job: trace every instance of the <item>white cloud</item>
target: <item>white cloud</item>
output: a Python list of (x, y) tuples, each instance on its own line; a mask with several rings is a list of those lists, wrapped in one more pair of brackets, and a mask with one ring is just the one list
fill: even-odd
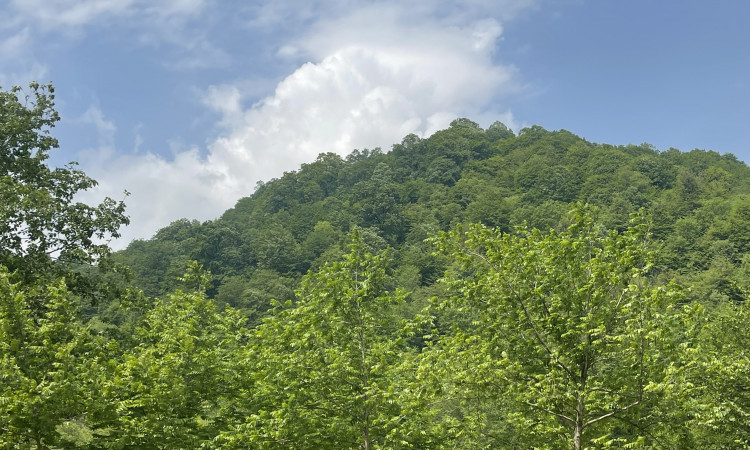
[(106, 120), (102, 111), (96, 106), (91, 106), (87, 109), (79, 120), (81, 123), (93, 125), (97, 132), (97, 135), (99, 139), (99, 146), (105, 148), (114, 148), (114, 137), (117, 129), (114, 122)]
[[(132, 223), (125, 238), (148, 238), (159, 228), (181, 217), (203, 220), (216, 217), (242, 197), (250, 194), (258, 180), (268, 180), (314, 159), (319, 153), (332, 151), (344, 155), (356, 148), (388, 147), (410, 133), (426, 136), (446, 126), (456, 117), (487, 118), (487, 124), (499, 118), (514, 127), (512, 112), (495, 102), (502, 96), (520, 89), (515, 68), (494, 62), (496, 44), (503, 31), (500, 22), (484, 14), (460, 24), (445, 25), (442, 19), (418, 21), (409, 8), (393, 4), (362, 7), (345, 16), (322, 21), (286, 44), (311, 61), (303, 64), (278, 84), (272, 94), (253, 104), (252, 89), (242, 82), (211, 86), (203, 94), (204, 104), (220, 115), (221, 136), (209, 143), (205, 153), (193, 148), (176, 152), (171, 160), (152, 154), (122, 155), (106, 151), (87, 155), (86, 171), (102, 182), (99, 192), (117, 196), (125, 188), (133, 194), (128, 200)], [(91, 112), (92, 123), (107, 123), (101, 118)]]
[(472, 33), (473, 45), (473, 49), (480, 52), (485, 51), (494, 52), (495, 43), (502, 33), (502, 28), (496, 20), (492, 19), (486, 19), (476, 23)]
[(111, 18), (121, 19), (128, 16), (152, 17), (167, 18), (178, 16), (194, 16), (205, 7), (206, 2), (202, 0), (57, 0), (11, 0), (10, 5), (15, 14), (16, 20), (32, 23), (46, 30), (59, 29), (73, 29), (98, 23)]
[(406, 10), (396, 6), (389, 8), (378, 7), (378, 20), (373, 20), (374, 11), (364, 8), (347, 17), (322, 23), (292, 44), (318, 63), (306, 63), (280, 83), (272, 95), (240, 114), (238, 92), (233, 86), (210, 87), (207, 104), (223, 114), (223, 124), (232, 124), (229, 134), (210, 145), (210, 157), (224, 162), (227, 155), (239, 155), (264, 169), (258, 173), (281, 173), (315, 157), (320, 152), (331, 150), (343, 155), (355, 148), (381, 146), (387, 147), (409, 133), (426, 135), (447, 125), (456, 116), (480, 114), (495, 97), (518, 88), (514, 68), (493, 63), (494, 43), (502, 30), (498, 21), (486, 19), (446, 29), (434, 22), (410, 26)]
[(242, 105), (243, 97), (239, 87), (234, 85), (220, 85), (218, 86), (210, 86), (203, 97), (203, 103), (211, 109), (221, 114), (222, 120), (221, 124), (224, 128), (231, 129), (242, 125), (242, 121), (243, 109)]
[[(84, 38), (88, 30), (94, 28), (123, 29), (127, 31), (128, 40), (156, 48), (168, 46), (172, 51), (171, 57), (164, 61), (164, 65), (176, 69), (190, 69), (223, 66), (229, 65), (230, 58), (228, 54), (213, 44), (201, 24), (209, 17), (207, 0), (10, 0), (4, 19), (6, 23), (0, 24), (0, 57), (6, 49), (37, 43), (59, 36), (77, 39)], [(2, 37), (3, 33), (10, 33), (10, 37)], [(32, 55), (25, 55), (28, 60)]]
[(214, 218), (217, 212), (213, 202), (220, 198), (222, 174), (215, 170), (200, 158), (198, 149), (194, 148), (178, 154), (170, 161), (151, 153), (140, 155), (128, 155), (118, 154), (111, 150), (102, 149), (81, 153), (81, 160), (87, 173), (99, 182), (98, 187), (81, 195), (81, 200), (91, 204), (100, 202), (105, 195), (120, 200), (124, 198), (123, 190), (127, 190), (131, 195), (124, 200), (128, 206), (127, 213), (131, 218), (131, 226), (122, 230), (123, 238), (114, 243), (113, 247), (122, 248), (131, 240), (137, 238), (149, 238), (156, 231), (178, 218), (185, 217), (202, 220)]
[(27, 50), (30, 42), (30, 31), (28, 27), (24, 27), (4, 40), (0, 42), (0, 60), (13, 58), (18, 56)]

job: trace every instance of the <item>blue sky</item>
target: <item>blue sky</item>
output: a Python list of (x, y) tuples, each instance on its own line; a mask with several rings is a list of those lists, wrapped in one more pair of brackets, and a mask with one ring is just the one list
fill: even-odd
[(536, 123), (548, 129), (567, 129), (593, 142), (620, 144), (648, 142), (660, 149), (712, 149), (750, 162), (750, 1), (635, 0), (424, 0), (417, 2), (348, 0), (273, 1), (195, 0), (0, 0), (0, 86), (23, 85), (32, 80), (55, 83), (62, 122), (55, 131), (62, 144), (52, 161), (58, 165), (74, 159), (102, 185), (81, 198), (92, 203), (107, 195), (120, 199), (125, 188), (132, 194), (127, 200), (132, 223), (115, 247), (123, 247), (131, 238), (145, 238), (177, 218), (213, 219), (252, 191), (257, 182), (277, 177), (328, 150), (344, 155), (356, 148), (389, 147), (410, 132), (426, 137), (458, 117), (467, 117), (485, 126), (499, 119), (516, 130)]

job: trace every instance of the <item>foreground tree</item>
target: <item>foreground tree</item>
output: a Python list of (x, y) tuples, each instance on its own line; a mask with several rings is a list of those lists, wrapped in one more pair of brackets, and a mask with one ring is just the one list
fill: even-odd
[(431, 357), (454, 383), (453, 395), (464, 403), (463, 413), (488, 420), (488, 405), (503, 412), (495, 424), (478, 431), (490, 445), (522, 448), (537, 447), (563, 448), (565, 442), (576, 450), (592, 445), (621, 447), (654, 438), (649, 430), (649, 416), (677, 370), (670, 344), (670, 326), (673, 305), (680, 293), (673, 287), (652, 287), (647, 276), (654, 257), (648, 250), (648, 224), (639, 217), (624, 234), (599, 229), (589, 215), (579, 207), (573, 224), (563, 233), (518, 228), (513, 235), (476, 225), (464, 234), (460, 229), (436, 238), (440, 248), (460, 262), (460, 268), (446, 280), (455, 295), (437, 305), (444, 315), (451, 313), (464, 319), (442, 338)]
[(46, 164), (50, 151), (58, 147), (58, 141), (49, 134), (59, 118), (54, 108), (54, 89), (34, 83), (26, 92), (19, 88), (0, 92), (0, 446), (14, 448), (43, 448), (91, 444), (97, 435), (94, 423), (107, 406), (96, 398), (107, 372), (110, 342), (95, 334), (80, 321), (81, 293), (92, 300), (105, 291), (105, 285), (97, 281), (90, 266), (105, 270), (112, 267), (103, 263), (110, 251), (105, 239), (118, 236), (118, 228), (127, 222), (123, 204), (107, 199), (99, 206), (90, 206), (74, 201), (75, 195), (97, 184), (71, 164), (63, 168), (51, 169)]
[[(92, 422), (107, 407), (98, 397), (107, 372), (107, 341), (93, 334), (89, 328), (79, 323), (77, 301), (67, 290), (62, 279), (48, 285), (27, 286), (11, 282), (8, 272), (0, 266), (0, 448), (42, 448), (89, 444), (97, 436)], [(46, 305), (43, 314), (38, 311), (39, 303)]]
[(50, 169), (46, 163), (50, 151), (58, 148), (58, 141), (49, 133), (60, 118), (54, 107), (54, 88), (50, 85), (44, 86), (32, 83), (27, 93), (17, 87), (7, 91), (0, 91), (0, 263), (8, 268), (15, 278), (28, 282), (45, 277), (49, 280), (65, 275), (68, 286), (76, 291), (91, 291), (91, 285), (76, 266), (97, 264), (111, 253), (106, 239), (119, 237), (118, 229), (129, 221), (124, 213), (124, 204), (108, 198), (97, 207), (74, 201), (76, 194), (96, 186), (96, 181), (87, 176), (72, 163), (62, 168)]
[(240, 346), (247, 335), (244, 330), (244, 320), (230, 307), (220, 313), (215, 303), (205, 295), (205, 288), (210, 285), (210, 277), (196, 262), (191, 262), (184, 280), (193, 287), (193, 291), (178, 290), (162, 299), (157, 299), (136, 328), (138, 345), (124, 353), (113, 377), (102, 394), (116, 406), (116, 413), (101, 424), (110, 427), (109, 444), (116, 447), (180, 449), (195, 448), (210, 441), (226, 427), (232, 416), (232, 411), (225, 408), (235, 393), (232, 381)]
[(725, 449), (750, 448), (750, 356), (747, 351), (750, 346), (750, 333), (747, 326), (750, 321), (750, 309), (746, 303), (736, 304), (728, 302), (718, 305), (697, 327), (697, 339), (692, 340), (691, 345), (684, 345), (685, 359), (689, 364), (684, 374), (684, 384), (690, 388), (688, 399), (691, 407), (689, 413), (678, 417), (683, 426), (675, 430), (676, 447), (687, 448), (706, 448)]
[(253, 365), (252, 399), (258, 407), (242, 423), (216, 441), (221, 447), (244, 448), (314, 449), (323, 448), (437, 448), (425, 431), (430, 425), (421, 414), (420, 388), (414, 376), (413, 355), (408, 352), (394, 308), (405, 301), (403, 294), (386, 292), (386, 257), (371, 255), (355, 231), (349, 253), (342, 261), (325, 266), (320, 272), (306, 276), (298, 293), (296, 305), (268, 318), (257, 328), (254, 345), (249, 356)]

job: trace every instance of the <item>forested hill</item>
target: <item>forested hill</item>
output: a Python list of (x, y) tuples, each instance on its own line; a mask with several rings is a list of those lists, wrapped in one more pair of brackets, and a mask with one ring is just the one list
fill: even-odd
[(750, 344), (748, 295), (750, 291), (750, 206), (748, 167), (733, 157), (705, 151), (657, 151), (647, 145), (618, 147), (590, 143), (568, 132), (529, 127), (516, 136), (499, 122), (486, 130), (462, 119), (424, 141), (409, 135), (389, 152), (357, 150), (344, 159), (330, 153), (262, 186), (217, 220), (204, 223), (181, 220), (114, 255), (102, 243), (127, 222), (124, 204), (107, 198), (98, 206), (74, 202), (75, 194), (96, 184), (73, 165), (52, 169), (44, 163), (58, 142), (48, 133), (57, 120), (53, 86), (30, 85), (30, 95), (0, 91), (0, 399), (0, 448), (325, 449), (613, 449), (622, 448), (717, 449), (750, 448)]
[(432, 283), (444, 273), (446, 262), (425, 239), (433, 233), (460, 223), (480, 222), (507, 232), (523, 222), (543, 230), (566, 228), (571, 204), (579, 201), (598, 206), (598, 221), (609, 229), (625, 229), (630, 213), (642, 208), (653, 215), (652, 234), (661, 243), (658, 272), (664, 280), (673, 278), (690, 287), (690, 297), (713, 301), (743, 298), (750, 285), (750, 262), (745, 256), (750, 247), (750, 168), (730, 154), (699, 150), (684, 152), (673, 149), (661, 152), (647, 144), (620, 146), (592, 143), (567, 131), (549, 131), (539, 126), (526, 127), (517, 135), (497, 121), (486, 130), (467, 119), (460, 119), (425, 140), (409, 134), (388, 153), (379, 150), (355, 150), (345, 158), (332, 153), (322, 154), (315, 160), (262, 185), (216, 220), (203, 223), (182, 219), (159, 231), (150, 241), (136, 241), (115, 256), (133, 269), (136, 284), (152, 297), (172, 291), (188, 260), (197, 260), (213, 273), (211, 295), (256, 317), (269, 307), (271, 298), (290, 299), (302, 274), (344, 254), (344, 235), (356, 226), (374, 249), (392, 247), (393, 269), (399, 284), (418, 298), (429, 296)]

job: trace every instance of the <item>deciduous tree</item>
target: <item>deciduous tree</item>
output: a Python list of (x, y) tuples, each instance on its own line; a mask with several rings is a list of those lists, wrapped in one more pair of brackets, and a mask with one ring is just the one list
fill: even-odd
[[(92, 420), (106, 407), (98, 397), (107, 372), (107, 341), (93, 334), (90, 329), (79, 322), (77, 301), (67, 290), (63, 280), (31, 286), (11, 282), (11, 278), (6, 270), (0, 266), (0, 448), (31, 448), (43, 449), (74, 444), (67, 439), (77, 437), (76, 444), (90, 444), (99, 430), (93, 430)], [(45, 305), (43, 312), (38, 309), (39, 303)]]
[(246, 335), (243, 328), (244, 320), (229, 307), (220, 313), (213, 300), (206, 298), (205, 290), (210, 284), (210, 277), (196, 262), (191, 262), (183, 280), (193, 286), (193, 291), (177, 291), (155, 302), (136, 329), (139, 344), (124, 354), (114, 376), (103, 393), (116, 405), (117, 415), (112, 418), (110, 442), (114, 447), (194, 449), (214, 438), (231, 420), (233, 413), (229, 399), (235, 396), (233, 378), (240, 347)]
[(402, 293), (387, 292), (386, 259), (384, 255), (372, 255), (355, 230), (349, 254), (339, 262), (327, 265), (319, 272), (306, 276), (297, 295), (297, 302), (264, 321), (257, 329), (255, 344), (249, 358), (256, 366), (250, 388), (259, 410), (248, 416), (244, 423), (217, 439), (217, 445), (244, 448), (314, 449), (323, 448), (435, 448), (425, 431), (429, 424), (420, 413), (421, 388), (409, 367), (414, 368), (414, 355), (409, 353), (392, 308), (405, 301)]
[(576, 450), (591, 444), (621, 446), (650, 439), (647, 416), (656, 405), (662, 391), (668, 387), (675, 367), (669, 348), (671, 306), (679, 296), (676, 288), (651, 286), (647, 275), (654, 258), (648, 247), (648, 223), (638, 218), (624, 234), (601, 229), (579, 206), (573, 224), (564, 232), (517, 229), (514, 235), (476, 225), (464, 234), (460, 229), (438, 237), (439, 247), (460, 262), (460, 268), (448, 281), (455, 296), (438, 303), (443, 310), (463, 310), (468, 321), (444, 337), (442, 351), (459, 392), (478, 399), (478, 405), (495, 404), (506, 412), (500, 424), (486, 430), (497, 437), (494, 444), (562, 448), (566, 442)]
[(0, 91), (0, 262), (17, 278), (27, 281), (44, 277), (51, 279), (64, 275), (70, 288), (90, 289), (78, 270), (73, 270), (72, 266), (79, 264), (89, 265), (98, 263), (110, 253), (107, 239), (119, 237), (119, 227), (128, 223), (124, 204), (108, 198), (95, 207), (76, 201), (75, 195), (98, 184), (71, 163), (61, 168), (50, 168), (46, 163), (50, 152), (58, 147), (58, 141), (49, 133), (60, 118), (54, 107), (54, 87), (32, 83), (27, 92), (16, 86), (9, 91)]

